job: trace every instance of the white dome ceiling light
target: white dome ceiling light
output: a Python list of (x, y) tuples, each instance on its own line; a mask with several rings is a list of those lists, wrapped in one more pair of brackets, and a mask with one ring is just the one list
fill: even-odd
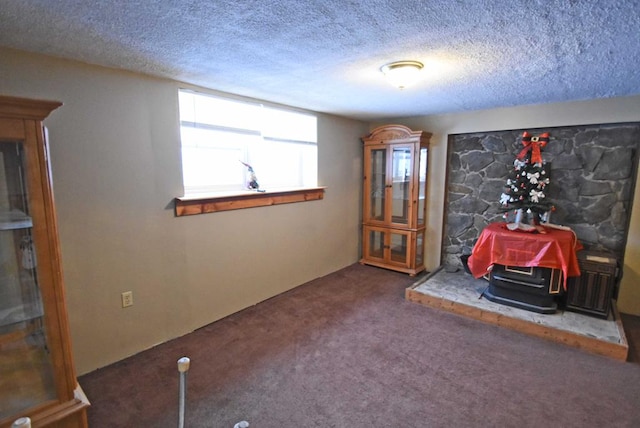
[(404, 89), (409, 86), (415, 83), (419, 80), (421, 72), (424, 66), (421, 62), (410, 60), (403, 60), (390, 63), (383, 65), (380, 70), (387, 78), (392, 85), (400, 89)]

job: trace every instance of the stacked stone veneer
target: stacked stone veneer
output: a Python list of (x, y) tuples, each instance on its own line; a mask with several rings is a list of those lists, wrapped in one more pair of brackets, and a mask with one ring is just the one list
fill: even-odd
[[(546, 190), (546, 196), (557, 207), (551, 218), (551, 222), (571, 227), (587, 250), (611, 252), (621, 259), (625, 247), (635, 182), (638, 150), (640, 146), (640, 122), (630, 124), (596, 125), (526, 130), (535, 135), (550, 131), (551, 140), (542, 152), (543, 159), (550, 167), (550, 184)], [(449, 137), (449, 161), (447, 183), (447, 197), (443, 243), (443, 265), (461, 266), (460, 255), (470, 253), (482, 229), (489, 223), (503, 220), (499, 200), (515, 158), (522, 148), (521, 137), (523, 130), (453, 135)]]

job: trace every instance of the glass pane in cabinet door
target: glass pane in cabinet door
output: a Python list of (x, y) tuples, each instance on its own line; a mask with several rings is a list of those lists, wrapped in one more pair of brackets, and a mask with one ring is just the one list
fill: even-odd
[(427, 148), (421, 148), (419, 158), (419, 172), (418, 170), (419, 178), (418, 203), (418, 225), (421, 226), (425, 224), (426, 209), (427, 177)]
[(14, 415), (30, 407), (55, 398), (55, 387), (53, 381), (52, 366), (46, 340), (42, 300), (38, 286), (37, 261), (32, 232), (32, 220), (29, 214), (29, 206), (23, 145), (18, 142), (0, 142), (0, 404), (0, 419)]
[(384, 232), (373, 230), (369, 231), (369, 242), (368, 255), (369, 257), (383, 259), (384, 255)]
[(416, 263), (416, 267), (422, 267), (424, 264), (424, 231), (417, 233), (416, 248), (416, 258), (415, 256)]
[(408, 224), (410, 193), (410, 186), (412, 147), (394, 147), (392, 150), (392, 176), (393, 180), (392, 205), (392, 223)]
[(406, 264), (408, 260), (407, 257), (408, 241), (406, 234), (393, 233), (393, 231), (390, 235), (391, 243), (390, 249), (391, 253), (390, 257), (392, 262)]
[(385, 199), (386, 177), (386, 149), (371, 149), (370, 184), (370, 210), (369, 214), (371, 219), (375, 220), (384, 221), (385, 219)]

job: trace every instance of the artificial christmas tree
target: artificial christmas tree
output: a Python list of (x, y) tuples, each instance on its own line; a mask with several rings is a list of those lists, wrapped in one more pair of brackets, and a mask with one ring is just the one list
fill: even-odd
[[(510, 228), (514, 229), (518, 228), (526, 230), (534, 229), (523, 225), (527, 223), (538, 224), (541, 217), (546, 216), (554, 207), (546, 198), (545, 190), (550, 181), (546, 163), (543, 161), (541, 151), (549, 142), (549, 133), (544, 133), (538, 136), (533, 136), (525, 131), (522, 137), (523, 148), (514, 161), (514, 168), (510, 173), (507, 179), (505, 189), (500, 198), (501, 209), (505, 212), (504, 217), (508, 220), (510, 211), (515, 213), (515, 219)], [(524, 219), (527, 214), (528, 222)]]

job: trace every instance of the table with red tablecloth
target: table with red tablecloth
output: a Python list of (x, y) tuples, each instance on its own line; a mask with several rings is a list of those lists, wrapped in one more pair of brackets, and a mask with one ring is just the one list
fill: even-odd
[(493, 264), (499, 264), (507, 266), (534, 267), (542, 267), (562, 270), (565, 286), (568, 277), (581, 275), (576, 254), (583, 246), (578, 242), (574, 231), (542, 226), (534, 232), (529, 232), (518, 229), (510, 230), (505, 222), (496, 222), (488, 225), (481, 233), (468, 260), (468, 266), (473, 276), (478, 278), (486, 274)]

